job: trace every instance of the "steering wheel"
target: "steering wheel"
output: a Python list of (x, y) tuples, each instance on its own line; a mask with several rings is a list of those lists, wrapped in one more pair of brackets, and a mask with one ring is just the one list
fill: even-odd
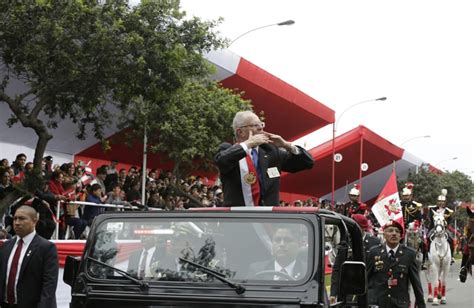
[(255, 273), (252, 278), (256, 278), (262, 276), (275, 276), (275, 275), (285, 279), (286, 280), (295, 281), (296, 279), (291, 276), (287, 273), (282, 272), (274, 270), (266, 270)]

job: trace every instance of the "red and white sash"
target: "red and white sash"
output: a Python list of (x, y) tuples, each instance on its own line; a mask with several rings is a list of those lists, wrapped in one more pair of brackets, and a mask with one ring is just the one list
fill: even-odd
[[(243, 194), (243, 198), (246, 206), (258, 206), (260, 202), (260, 186), (258, 176), (258, 174), (248, 152), (247, 155), (239, 161), (240, 173), (242, 190)], [(249, 181), (255, 177), (255, 181), (252, 183), (249, 183), (253, 181)]]

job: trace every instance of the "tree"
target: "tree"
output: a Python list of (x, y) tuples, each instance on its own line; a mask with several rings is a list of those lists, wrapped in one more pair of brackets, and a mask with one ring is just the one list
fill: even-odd
[(151, 149), (164, 155), (174, 163), (174, 175), (180, 180), (192, 170), (209, 168), (219, 142), (230, 139), (232, 133), (231, 124), (233, 116), (237, 111), (250, 108), (249, 102), (243, 100), (239, 93), (224, 89), (210, 79), (213, 69), (209, 63), (202, 55), (214, 48), (222, 47), (225, 42), (210, 30), (219, 22), (203, 22), (196, 18), (184, 19), (184, 13), (179, 11), (179, 1), (146, 1), (132, 10), (123, 22), (124, 32), (133, 33), (132, 47), (128, 56), (126, 74), (119, 76), (120, 83), (114, 92), (114, 98), (119, 104), (123, 116), (120, 121), (120, 128), (128, 128), (130, 139), (141, 140), (145, 132)]
[(442, 187), (448, 189), (448, 197), (451, 193), (451, 200), (462, 201), (467, 202), (471, 202), (472, 197), (474, 194), (474, 185), (471, 180), (467, 175), (463, 173), (458, 171), (448, 172), (444, 173), (441, 177), (441, 183)]
[[(424, 204), (436, 204), (437, 197), (441, 194), (441, 189), (447, 189), (447, 203), (451, 205), (458, 201), (471, 202), (471, 199), (474, 194), (474, 185), (468, 176), (458, 171), (442, 173), (443, 174), (436, 174), (422, 168), (420, 170), (417, 174), (409, 174), (406, 181), (414, 183), (414, 196), (416, 200)], [(404, 183), (398, 183), (399, 187), (403, 187)]]
[[(179, 10), (179, 1), (169, 1), (147, 0), (131, 9), (125, 0), (111, 1), (85, 1), (81, 0), (65, 1), (38, 0), (29, 2), (17, 1), (4, 1), (0, 3), (0, 51), (2, 66), (0, 93), (0, 103), (6, 103), (12, 112), (8, 125), (17, 123), (33, 129), (38, 137), (34, 160), (35, 169), (39, 170), (48, 141), (52, 138), (51, 129), (57, 128), (61, 120), (68, 118), (79, 125), (77, 137), (84, 139), (87, 125), (91, 125), (96, 138), (100, 140), (104, 137), (102, 129), (112, 121), (111, 108), (123, 113), (121, 125), (141, 134), (145, 128), (152, 132), (158, 130), (166, 133), (168, 128), (177, 129), (170, 116), (191, 112), (209, 110), (206, 105), (199, 108), (190, 108), (183, 103), (192, 104), (192, 96), (202, 104), (204, 100), (221, 103), (210, 115), (200, 114), (204, 120), (194, 129), (208, 132), (212, 130), (213, 134), (202, 134), (213, 141), (206, 143), (212, 146), (221, 133), (230, 134), (230, 126), (227, 130), (214, 120), (229, 122), (227, 108), (233, 111), (244, 106), (240, 96), (219, 88), (208, 79), (212, 71), (210, 64), (204, 59), (203, 54), (213, 49), (221, 47), (226, 43), (212, 30), (220, 21), (202, 21), (198, 18), (185, 19), (185, 13)], [(178, 161), (178, 167), (188, 162), (192, 152), (199, 158), (203, 156), (195, 151), (193, 141), (204, 145), (206, 140), (188, 139), (188, 148), (182, 152), (183, 159), (175, 152), (169, 156)], [(164, 138), (154, 140), (156, 149), (173, 150), (159, 141), (173, 142)], [(12, 84), (17, 80), (25, 86), (19, 91), (13, 92)], [(134, 111), (143, 106), (140, 115)], [(195, 148), (204, 149), (200, 144)]]
[[(154, 149), (166, 154), (174, 163), (173, 173), (179, 178), (183, 175), (187, 175), (190, 171), (198, 169), (207, 170), (213, 163), (213, 159), (219, 145), (224, 140), (230, 140), (232, 136), (231, 122), (236, 112), (245, 109), (250, 109), (250, 103), (244, 100), (230, 90), (221, 87), (214, 82), (207, 85), (195, 83), (189, 83), (179, 91), (170, 104), (166, 105), (161, 111), (163, 121), (155, 124), (157, 133), (149, 140)], [(195, 165), (197, 160), (200, 165)]]
[[(60, 121), (67, 118), (78, 124), (78, 138), (85, 138), (85, 129), (88, 124), (92, 125), (95, 136), (101, 140), (104, 126), (110, 122), (110, 114), (106, 107), (108, 103), (112, 103), (111, 91), (117, 83), (117, 70), (123, 67), (124, 51), (128, 37), (122, 34), (120, 22), (127, 14), (128, 8), (125, 1), (111, 1), (101, 6), (94, 1), (4, 1), (0, 2), (0, 46), (1, 66), (0, 103), (6, 103), (13, 113), (8, 123), (10, 127), (19, 121), (24, 127), (32, 128), (38, 137), (34, 158), (35, 171), (40, 171), (43, 156), (48, 142), (52, 137), (50, 130), (58, 127)], [(23, 85), (19, 88), (14, 86), (18, 81)]]

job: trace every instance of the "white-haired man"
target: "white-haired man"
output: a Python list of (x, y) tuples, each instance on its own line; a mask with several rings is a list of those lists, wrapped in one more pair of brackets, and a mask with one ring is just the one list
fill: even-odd
[(224, 143), (220, 145), (215, 161), (220, 173), (224, 195), (224, 206), (279, 206), (280, 177), (281, 171), (294, 172), (312, 168), (314, 163), (312, 156), (302, 148), (294, 145), (278, 135), (264, 131), (265, 125), (253, 111), (240, 111), (235, 116), (233, 122), (233, 129), (236, 142), (234, 144)]

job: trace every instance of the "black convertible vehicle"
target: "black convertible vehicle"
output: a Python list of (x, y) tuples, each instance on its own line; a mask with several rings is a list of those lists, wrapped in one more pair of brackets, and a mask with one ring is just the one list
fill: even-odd
[[(97, 217), (91, 229), (82, 258), (67, 257), (63, 280), (72, 287), (72, 299), (69, 307), (286, 307), (329, 307), (325, 273), (327, 230), (338, 229), (338, 237), (351, 244), (351, 261), (346, 261), (340, 268), (339, 275), (341, 298), (357, 296), (356, 306), (366, 306), (366, 279), (363, 261), (362, 236), (360, 229), (352, 220), (329, 211), (310, 208), (260, 207), (241, 207), (237, 208), (213, 208), (171, 212), (128, 212), (104, 214)], [(344, 301), (331, 306), (347, 306)]]

